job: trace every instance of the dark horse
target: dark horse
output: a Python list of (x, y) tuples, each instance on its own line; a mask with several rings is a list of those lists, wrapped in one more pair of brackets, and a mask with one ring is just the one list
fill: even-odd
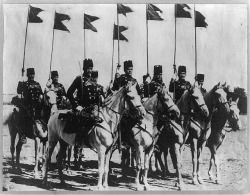
[[(54, 93), (47, 93), (49, 94), (45, 97), (44, 95), (44, 101), (42, 101), (42, 106), (41, 115), (44, 121), (30, 119), (31, 120), (24, 122), (27, 124), (25, 130), (23, 130), (26, 136), (27, 137), (34, 140), (35, 142), (35, 159), (34, 176), (35, 178), (39, 178), (38, 167), (39, 169), (39, 161), (41, 161), (41, 158), (44, 159), (43, 155), (45, 151), (45, 147), (47, 138), (47, 131), (46, 122), (43, 122), (45, 121), (50, 117), (45, 113), (48, 113), (48, 109), (51, 107), (52, 112), (57, 109), (56, 104), (56, 97)], [(23, 143), (21, 142), (20, 137), (18, 142), (16, 146), (16, 167), (15, 164), (14, 156), (15, 150), (15, 142), (16, 136), (18, 133), (20, 126), (21, 114), (20, 110), (17, 106), (11, 105), (10, 105), (6, 115), (4, 118), (3, 123), (4, 125), (8, 125), (11, 141), (10, 145), (10, 149), (12, 157), (12, 169), (15, 170), (15, 167), (18, 172), (21, 172), (20, 163), (20, 155)], [(14, 98), (18, 99), (18, 97)]]
[(213, 160), (216, 170), (216, 174), (215, 183), (219, 183), (219, 170), (218, 165), (219, 167), (219, 161), (216, 153), (218, 149), (221, 145), (224, 140), (225, 136), (227, 129), (226, 131), (225, 125), (228, 120), (229, 124), (229, 125), (232, 129), (234, 131), (240, 130), (242, 127), (241, 120), (240, 122), (239, 110), (237, 105), (239, 99), (235, 100), (237, 101), (233, 101), (230, 98), (229, 103), (230, 111), (229, 115), (224, 114), (224, 115), (218, 112), (215, 112), (211, 122), (211, 133), (209, 137), (206, 145), (209, 149), (211, 153), (210, 163), (208, 173), (210, 179), (214, 181), (214, 178), (212, 174), (212, 170)]

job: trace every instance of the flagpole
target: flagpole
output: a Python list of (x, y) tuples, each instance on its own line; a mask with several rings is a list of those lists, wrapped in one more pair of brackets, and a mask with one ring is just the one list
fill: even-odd
[(146, 4), (146, 33), (147, 43), (146, 41), (147, 45), (147, 74), (149, 74), (149, 70), (148, 59), (148, 23), (147, 14), (148, 10), (147, 9), (148, 9), (148, 5)]
[(195, 3), (194, 5), (194, 20), (195, 34), (195, 75), (197, 75), (197, 50), (196, 35), (196, 16), (195, 7)]
[[(114, 52), (114, 37), (112, 38), (113, 42), (112, 53), (112, 63), (111, 76), (111, 83), (113, 80), (113, 66)], [(115, 22), (114, 21), (113, 34), (114, 36), (114, 32), (115, 28), (114, 30), (115, 26)]]
[(118, 7), (118, 3), (117, 5), (117, 18), (118, 32), (118, 65), (120, 65), (120, 46), (119, 41), (120, 39), (119, 34), (120, 36), (119, 27), (119, 20)]
[[(175, 41), (174, 56), (174, 69), (175, 79), (176, 77), (176, 20), (177, 8), (177, 4), (175, 4), (175, 17), (174, 15), (175, 19)], [(176, 92), (175, 86), (175, 82), (174, 84), (174, 88), (173, 99), (175, 103), (175, 90)]]
[[(52, 47), (51, 56), (50, 65), (49, 78), (50, 80), (51, 76), (51, 72), (52, 58), (53, 50), (54, 36), (54, 26), (53, 28), (53, 32), (52, 43)], [(55, 21), (55, 14), (54, 16), (54, 23)], [(55, 13), (56, 15), (56, 10)]]
[[(86, 59), (86, 39), (85, 39), (85, 34), (86, 32), (85, 32), (85, 28), (84, 28), (84, 59)], [(84, 19), (83, 19), (84, 20)], [(85, 22), (85, 21), (84, 21)]]
[(174, 55), (174, 66), (176, 62), (176, 14), (177, 10), (177, 6), (175, 3), (175, 42)]
[(22, 74), (22, 78), (24, 75), (24, 73), (25, 69), (24, 71), (25, 59), (25, 54), (26, 48), (27, 34), (28, 24), (29, 18), (30, 6), (29, 4), (27, 19), (26, 28), (25, 37), (24, 50), (23, 61)]

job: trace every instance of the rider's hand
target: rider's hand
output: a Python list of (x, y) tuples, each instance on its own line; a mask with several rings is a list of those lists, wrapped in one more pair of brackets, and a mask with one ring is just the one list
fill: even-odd
[(52, 81), (53, 80), (49, 79), (46, 84), (47, 87), (51, 87)]
[(81, 112), (83, 109), (83, 107), (81, 106), (77, 106), (76, 109), (77, 111)]
[(66, 100), (67, 99), (66, 96), (62, 96), (62, 100)]

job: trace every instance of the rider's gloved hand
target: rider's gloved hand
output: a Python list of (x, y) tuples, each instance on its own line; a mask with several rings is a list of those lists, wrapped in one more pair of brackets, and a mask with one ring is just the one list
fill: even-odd
[(67, 99), (66, 96), (62, 96), (62, 100), (66, 100)]
[(52, 81), (53, 80), (49, 79), (46, 84), (46, 86), (50, 88), (52, 83)]
[(81, 106), (77, 106), (76, 109), (77, 111), (81, 112), (83, 109), (83, 107)]

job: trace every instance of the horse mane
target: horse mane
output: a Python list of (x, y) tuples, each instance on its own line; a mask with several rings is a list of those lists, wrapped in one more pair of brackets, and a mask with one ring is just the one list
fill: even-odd
[(118, 99), (117, 96), (119, 94), (123, 92), (124, 92), (125, 88), (123, 87), (122, 87), (117, 91), (112, 91), (112, 93), (104, 99), (104, 106), (109, 106), (111, 108), (114, 103), (116, 103), (117, 99)]
[(180, 112), (187, 113), (188, 111), (187, 99), (189, 94), (188, 90), (185, 90), (183, 94), (176, 104), (177, 106), (180, 110)]

